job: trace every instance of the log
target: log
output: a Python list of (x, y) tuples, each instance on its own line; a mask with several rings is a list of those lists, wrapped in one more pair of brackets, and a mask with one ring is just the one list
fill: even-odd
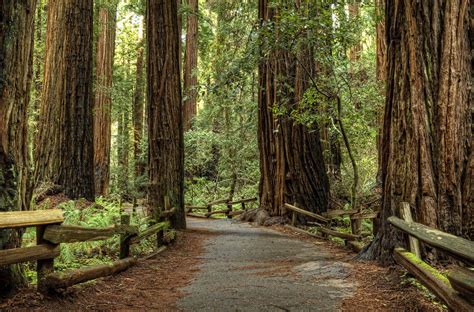
[(378, 212), (366, 211), (364, 212), (363, 210), (363, 212), (352, 214), (350, 217), (351, 220), (369, 219), (373, 219), (377, 218), (379, 213)]
[(319, 227), (318, 230), (323, 233), (329, 235), (337, 237), (350, 241), (358, 240), (362, 237), (360, 235), (356, 235), (348, 233), (345, 233), (337, 231), (323, 227)]
[(474, 242), (469, 240), (452, 235), (415, 222), (410, 223), (393, 216), (388, 218), (388, 222), (397, 228), (415, 237), (429, 245), (436, 247), (471, 263), (474, 263)]
[(133, 235), (138, 233), (138, 228), (133, 226), (122, 225), (105, 228), (95, 228), (70, 225), (48, 225), (46, 228), (43, 238), (48, 241), (55, 244), (64, 243), (69, 243), (104, 240), (113, 237), (114, 235), (123, 234)]
[(233, 205), (245, 203), (257, 201), (257, 198), (254, 197), (254, 198), (241, 199), (241, 200), (234, 201), (228, 202), (228, 204)]
[(172, 216), (176, 213), (176, 208), (174, 207), (169, 210), (163, 211), (160, 213), (160, 218), (168, 218)]
[(454, 311), (474, 311), (474, 306), (472, 305), (458, 294), (450, 285), (449, 280), (436, 270), (418, 258), (412, 253), (402, 248), (395, 248), (393, 256), (396, 262), (402, 266), (420, 282), (436, 295), (439, 298), (446, 303), (449, 308)]
[(129, 244), (132, 245), (140, 242), (140, 241), (169, 227), (169, 222), (161, 222), (149, 227), (149, 228), (138, 235), (131, 238)]
[(208, 212), (204, 215), (208, 218), (213, 215), (216, 214), (226, 214), (230, 212), (230, 209), (224, 209), (222, 210), (217, 210), (209, 212)]
[(63, 211), (59, 209), (52, 209), (50, 210), (22, 211), (6, 212), (0, 212), (0, 229), (11, 228), (18, 228), (36, 226), (40, 225), (55, 224), (64, 222)]
[(307, 211), (292, 205), (285, 203), (284, 206), (288, 209), (299, 213), (313, 218), (326, 223), (329, 221), (328, 219), (320, 215)]
[(474, 272), (465, 268), (460, 267), (449, 271), (447, 278), (448, 278), (453, 289), (454, 289), (467, 298), (474, 300)]
[(322, 215), (323, 216), (329, 219), (330, 219), (342, 216), (349, 215), (349, 216), (357, 213), (359, 211), (357, 210), (329, 210), (331, 211), (323, 212)]
[(289, 225), (285, 225), (287, 228), (298, 233), (304, 234), (315, 238), (322, 239), (322, 237), (314, 233), (312, 233), (303, 229), (293, 226)]
[[(410, 223), (414, 222), (412, 216), (410, 207), (409, 203), (405, 202), (402, 202), (400, 206), (400, 214), (403, 220), (409, 223)], [(420, 259), (421, 259), (421, 254), (419, 240), (414, 237), (410, 235), (408, 235), (410, 250), (413, 253)]]
[(137, 259), (131, 257), (116, 261), (109, 265), (99, 265), (91, 267), (74, 270), (69, 271), (64, 273), (54, 273), (47, 276), (44, 281), (45, 286), (50, 289), (60, 289), (65, 288), (94, 279), (111, 275), (121, 272), (134, 265), (137, 263)]
[(157, 251), (154, 252), (149, 255), (145, 256), (145, 257), (141, 259), (143, 260), (147, 260), (152, 258), (163, 252), (167, 249), (167, 246), (163, 246), (159, 247)]
[(52, 259), (60, 255), (60, 250), (59, 246), (45, 244), (29, 247), (0, 250), (0, 266), (39, 260)]

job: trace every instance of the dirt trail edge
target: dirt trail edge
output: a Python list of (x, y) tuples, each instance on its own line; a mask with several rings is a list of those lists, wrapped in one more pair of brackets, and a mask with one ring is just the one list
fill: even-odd
[(192, 282), (182, 290), (187, 294), (178, 300), (177, 307), (186, 311), (339, 311), (344, 298), (351, 297), (356, 286), (347, 279), (352, 266), (348, 263), (336, 261), (327, 249), (320, 245), (296, 239), (270, 229), (252, 226), (248, 224), (223, 219), (214, 221), (192, 219), (187, 222), (190, 229), (202, 229), (218, 234), (207, 239), (204, 245), (205, 251), (200, 262), (199, 270)]

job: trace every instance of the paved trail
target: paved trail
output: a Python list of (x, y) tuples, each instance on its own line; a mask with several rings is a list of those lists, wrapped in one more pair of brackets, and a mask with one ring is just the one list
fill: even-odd
[(178, 307), (186, 311), (338, 311), (344, 298), (352, 295), (355, 287), (345, 280), (351, 268), (349, 264), (335, 261), (324, 247), (295, 239), (269, 229), (252, 226), (248, 224), (223, 219), (214, 221), (190, 219), (187, 226), (192, 229), (207, 229), (218, 234), (206, 240), (202, 264), (192, 283), (183, 289), (186, 295), (178, 301)]

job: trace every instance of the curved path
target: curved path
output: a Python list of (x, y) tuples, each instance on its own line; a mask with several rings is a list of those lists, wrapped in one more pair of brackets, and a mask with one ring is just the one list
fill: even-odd
[(178, 308), (188, 311), (336, 311), (340, 310), (343, 299), (353, 294), (355, 286), (350, 284), (346, 278), (351, 268), (349, 263), (335, 261), (326, 249), (319, 245), (298, 240), (269, 229), (224, 219), (212, 221), (195, 219), (188, 219), (188, 228), (193, 229), (205, 229), (216, 233), (205, 242), (205, 250), (200, 270), (191, 283), (182, 290), (187, 294), (178, 300)]

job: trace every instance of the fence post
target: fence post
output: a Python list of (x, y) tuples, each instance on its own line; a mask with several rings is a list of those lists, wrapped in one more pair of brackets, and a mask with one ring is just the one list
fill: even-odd
[[(53, 273), (54, 269), (54, 258), (49, 259), (37, 260), (37, 283), (38, 291), (45, 294), (48, 290), (44, 283), (44, 279), (48, 274)], [(48, 242), (43, 238), (45, 230), (48, 225), (41, 225), (36, 227), (36, 235), (37, 245), (46, 244), (52, 245), (53, 246), (57, 246)]]
[(232, 219), (232, 215), (229, 213), (232, 212), (232, 204), (229, 203), (233, 200), (231, 199), (230, 198), (227, 204), (227, 206), (228, 212), (227, 210), (226, 215), (228, 219)]
[[(401, 202), (400, 209), (400, 215), (402, 219), (408, 223), (412, 223), (414, 221), (413, 220), (409, 203), (405, 202)], [(410, 251), (414, 254), (420, 259), (421, 259), (420, 245), (418, 239), (417, 239), (412, 236), (408, 235)]]
[[(120, 259), (123, 259), (128, 257), (130, 253), (130, 246), (129, 242), (130, 238), (129, 235), (124, 233), (125, 234), (121, 234), (120, 239)], [(122, 214), (121, 217), (121, 224), (124, 225), (130, 225), (130, 215), (126, 214)]]
[(246, 207), (244, 202), (242, 202), (241, 206), (242, 204), (242, 210), (246, 211)]

